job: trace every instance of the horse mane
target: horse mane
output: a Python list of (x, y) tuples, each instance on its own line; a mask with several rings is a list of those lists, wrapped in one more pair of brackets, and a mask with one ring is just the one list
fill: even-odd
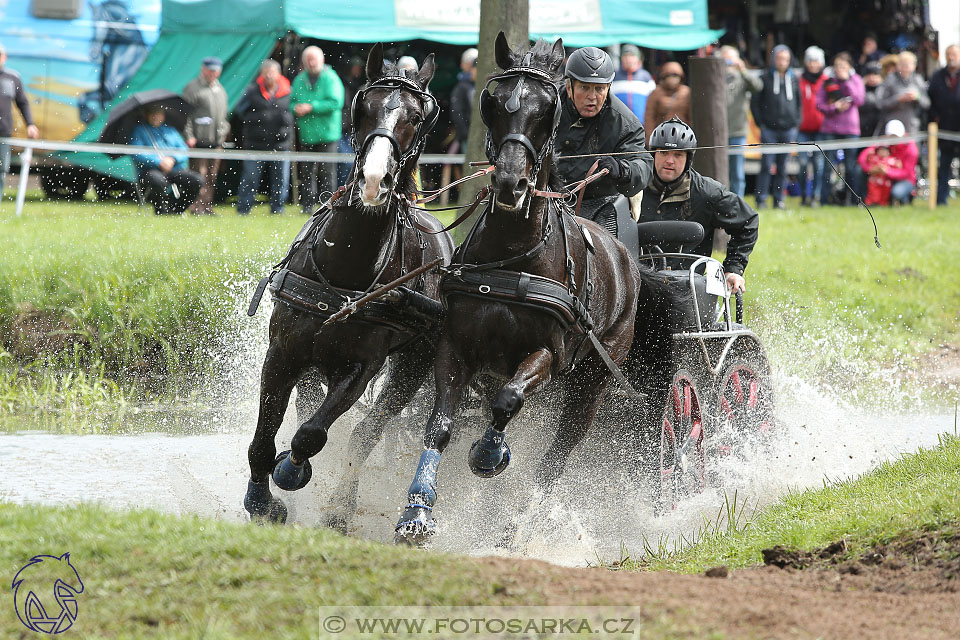
[[(553, 56), (553, 44), (541, 38), (536, 40), (527, 50), (521, 47), (511, 50), (511, 58), (513, 66), (519, 65), (523, 60), (524, 56), (528, 53), (532, 54), (529, 66), (548, 73), (554, 82), (558, 82), (562, 80), (562, 75), (559, 68), (555, 70), (550, 69), (551, 63)], [(502, 70), (493, 72), (488, 78), (493, 77), (502, 73)]]

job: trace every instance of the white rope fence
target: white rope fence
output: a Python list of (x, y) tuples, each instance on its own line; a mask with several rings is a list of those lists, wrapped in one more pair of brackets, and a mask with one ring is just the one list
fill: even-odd
[[(97, 153), (124, 156), (146, 153), (155, 154), (159, 151), (154, 147), (111, 144), (72, 142), (0, 137), (0, 142), (23, 149), (20, 155), (21, 170), (16, 201), (16, 215), (21, 216), (33, 150)], [(225, 160), (249, 160), (339, 163), (353, 162), (355, 156), (351, 153), (297, 152), (293, 151), (260, 151), (233, 149), (173, 149), (169, 151), (192, 158), (209, 158)], [(762, 143), (733, 146), (697, 147), (701, 149), (718, 148), (727, 148), (729, 155), (759, 154), (764, 155), (804, 152), (817, 152), (812, 143)], [(938, 139), (953, 142), (960, 142), (960, 132), (937, 131), (937, 124), (931, 123), (928, 132), (905, 135), (896, 139), (897, 144), (908, 141), (928, 141), (930, 157), (929, 166), (931, 193), (936, 190), (936, 147)], [(817, 141), (816, 145), (824, 150), (855, 149), (891, 143), (893, 139), (887, 136), (864, 138), (855, 138)], [(462, 165), (465, 160), (464, 154), (422, 154), (419, 160), (420, 164)], [(936, 205), (931, 194), (931, 207)]]

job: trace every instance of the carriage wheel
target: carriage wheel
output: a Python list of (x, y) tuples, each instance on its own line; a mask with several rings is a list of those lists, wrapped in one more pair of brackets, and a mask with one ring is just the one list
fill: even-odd
[(698, 385), (697, 378), (684, 368), (675, 374), (669, 390), (661, 427), (660, 450), (660, 477), (657, 507), (660, 512), (675, 509), (680, 499), (703, 491), (706, 484), (706, 468), (705, 441), (702, 387)]
[(716, 430), (717, 437), (716, 452), (718, 456), (734, 455), (736, 442), (749, 437), (769, 438), (773, 430), (773, 417), (772, 394), (768, 377), (759, 371), (757, 366), (744, 360), (735, 360), (726, 366), (721, 377), (716, 399)]

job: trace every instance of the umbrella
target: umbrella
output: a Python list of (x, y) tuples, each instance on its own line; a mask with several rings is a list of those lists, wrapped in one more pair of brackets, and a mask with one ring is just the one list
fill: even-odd
[[(126, 99), (112, 107), (106, 122), (98, 139), (100, 143), (129, 144), (132, 131), (136, 124), (142, 121), (142, 111), (144, 107), (158, 105), (166, 109), (166, 123), (182, 132), (186, 124), (188, 115), (193, 112), (193, 107), (178, 94), (164, 89), (152, 89), (133, 94)], [(118, 154), (107, 154), (115, 158)]]

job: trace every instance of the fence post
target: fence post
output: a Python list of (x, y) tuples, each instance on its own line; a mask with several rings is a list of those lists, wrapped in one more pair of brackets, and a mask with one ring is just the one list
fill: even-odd
[(938, 175), (938, 125), (935, 121), (928, 124), (928, 174), (927, 181), (929, 189), (928, 203), (930, 210), (934, 210), (937, 205)]
[(20, 155), (20, 171), (17, 196), (16, 197), (15, 215), (18, 217), (22, 215), (30, 167), (32, 160), (33, 148), (27, 145)]

